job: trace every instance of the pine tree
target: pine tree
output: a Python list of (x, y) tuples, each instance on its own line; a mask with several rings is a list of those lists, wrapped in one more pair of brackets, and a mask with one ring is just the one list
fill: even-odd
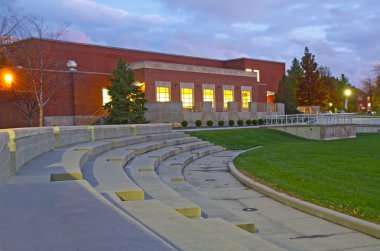
[(124, 59), (119, 59), (117, 66), (112, 73), (113, 76), (110, 78), (111, 86), (107, 87), (108, 92), (111, 98), (111, 101), (105, 104), (104, 107), (110, 113), (107, 117), (107, 123), (118, 124), (145, 123), (144, 112), (146, 109), (144, 105), (145, 101), (144, 94), (141, 89), (141, 87), (134, 85), (135, 80), (133, 71), (126, 63)]
[(324, 90), (320, 87), (322, 87), (319, 83), (319, 73), (317, 69), (318, 65), (315, 61), (315, 56), (309, 52), (308, 47), (305, 47), (304, 57), (302, 57), (301, 66), (304, 72), (303, 76), (299, 80), (299, 84), (297, 90), (297, 101), (298, 105), (303, 106), (308, 106), (317, 105), (321, 102), (319, 100), (321, 97), (320, 93)]
[(293, 58), (292, 65), (287, 72), (287, 75), (283, 77), (279, 83), (279, 88), (276, 97), (276, 102), (283, 103), (285, 104), (285, 114), (293, 114), (298, 113), (297, 109), (296, 92), (299, 82), (299, 78), (303, 75), (303, 71), (301, 67), (297, 58)]

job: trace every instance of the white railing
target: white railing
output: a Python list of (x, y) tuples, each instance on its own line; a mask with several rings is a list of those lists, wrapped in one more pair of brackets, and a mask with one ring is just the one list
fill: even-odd
[(269, 125), (307, 125), (311, 124), (322, 125), (348, 124), (352, 124), (353, 120), (353, 114), (344, 113), (346, 114), (306, 114), (284, 115), (272, 115), (266, 116), (266, 124)]

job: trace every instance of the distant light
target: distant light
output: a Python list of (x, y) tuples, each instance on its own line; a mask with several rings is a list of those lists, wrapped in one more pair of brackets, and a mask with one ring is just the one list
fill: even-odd
[(136, 81), (135, 83), (134, 81), (134, 85), (138, 87), (140, 87), (146, 84), (144, 82), (140, 82)]
[(350, 96), (352, 93), (350, 89), (346, 89), (344, 93), (346, 96)]
[(333, 107), (331, 106), (333, 105), (330, 101), (329, 106), (329, 107)]
[(6, 73), (4, 76), (4, 79), (7, 87), (11, 87), (13, 81), (13, 77), (10, 73)]
[(366, 104), (369, 106), (367, 107), (371, 107), (371, 103)]

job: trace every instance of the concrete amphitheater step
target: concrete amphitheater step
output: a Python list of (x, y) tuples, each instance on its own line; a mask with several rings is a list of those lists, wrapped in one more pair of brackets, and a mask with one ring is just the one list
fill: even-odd
[(135, 153), (135, 155), (140, 155), (145, 153), (151, 151), (158, 149), (164, 146), (164, 144), (163, 142), (153, 141), (149, 141), (141, 143), (126, 146), (125, 149), (129, 150), (133, 150)]
[(127, 172), (135, 183), (141, 188), (151, 197), (159, 200), (165, 204), (179, 212), (188, 217), (198, 217), (201, 215), (201, 211), (200, 207), (192, 203), (177, 193), (165, 184), (154, 171), (156, 166), (158, 165), (158, 158), (138, 157), (127, 164), (125, 168)]
[[(183, 151), (183, 152), (172, 157), (167, 159), (156, 168), (156, 172), (158, 173), (160, 177), (165, 178), (173, 178), (177, 177), (179, 178), (183, 178), (182, 174), (182, 170), (185, 166), (193, 161), (199, 157), (197, 156), (204, 156), (213, 153), (219, 152), (224, 150), (224, 148), (217, 146), (210, 146), (210, 143), (202, 141), (195, 144), (188, 144), (177, 147)], [(194, 155), (193, 152), (197, 152)]]
[[(212, 218), (219, 217), (249, 232), (256, 232), (255, 224), (244, 219), (234, 214), (223, 207), (213, 202), (203, 195), (198, 192), (187, 182), (185, 180), (182, 174), (182, 170), (185, 166), (186, 163), (190, 163), (188, 159), (194, 160), (194, 156), (191, 151), (180, 154), (180, 161), (178, 161), (177, 155), (168, 159), (156, 168), (157, 172), (161, 178), (168, 186), (187, 199), (202, 208), (202, 216), (206, 218), (210, 217)], [(215, 145), (211, 147), (206, 147), (195, 150), (202, 156), (212, 153), (220, 152), (224, 149)]]
[(135, 200), (144, 200), (144, 191), (133, 182), (126, 174), (123, 169), (124, 165), (135, 156), (134, 151), (132, 150), (127, 150), (118, 148), (107, 152), (99, 156), (93, 161), (88, 164), (83, 170), (84, 177), (99, 193), (115, 193), (122, 201)]
[(207, 218), (221, 218), (226, 221), (248, 232), (254, 233), (256, 232), (256, 228), (254, 223), (246, 220), (243, 218), (233, 213), (221, 206), (211, 201), (210, 199), (196, 191), (188, 182), (184, 181), (176, 180), (172, 178), (163, 180), (167, 183), (166, 184), (182, 196), (202, 208), (202, 217)]
[(165, 146), (172, 146), (182, 144), (190, 143), (198, 141), (200, 141), (200, 139), (199, 138), (186, 136), (187, 137), (175, 138), (171, 139), (157, 140), (165, 143)]
[(103, 152), (110, 150), (112, 146), (111, 142), (100, 141), (83, 143), (67, 148), (57, 149), (46, 153), (32, 160), (26, 164), (18, 171), (17, 175), (11, 177), (6, 183), (14, 183), (52, 181), (74, 180), (83, 179), (83, 176), (81, 170), (85, 163), (91, 158)]
[(287, 250), (263, 239), (255, 234), (247, 232), (224, 220), (220, 218), (209, 218), (207, 219), (195, 219), (199, 224), (203, 225), (228, 239), (229, 239), (251, 250), (260, 251), (283, 251)]
[(163, 203), (156, 200), (147, 200), (141, 201), (121, 202), (122, 207), (129, 213), (143, 223), (147, 225), (166, 239), (183, 250), (248, 250), (247, 248), (229, 239), (207, 227), (186, 217), (174, 211)]
[(50, 182), (0, 185), (0, 220), (1, 224), (0, 235), (1, 250), (17, 251), (30, 250), (119, 250), (178, 250), (178, 248), (166, 241), (102, 197), (85, 181), (65, 181), (63, 182)]
[(182, 132), (173, 132), (169, 133), (165, 133), (157, 134), (147, 135), (148, 140), (155, 141), (166, 139), (176, 138), (181, 137), (189, 137), (189, 135)]

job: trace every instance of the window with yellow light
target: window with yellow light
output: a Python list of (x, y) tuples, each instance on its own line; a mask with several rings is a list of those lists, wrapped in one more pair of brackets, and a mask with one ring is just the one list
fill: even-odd
[(110, 95), (109, 95), (108, 91), (105, 87), (103, 88), (102, 89), (102, 103), (103, 107), (104, 105), (112, 100)]
[(233, 91), (231, 90), (224, 90), (223, 92), (224, 104), (224, 108), (227, 109), (228, 107), (228, 102), (233, 102)]
[(203, 102), (211, 102), (212, 104), (212, 108), (214, 108), (214, 89), (203, 89)]
[(169, 87), (157, 86), (156, 89), (156, 101), (159, 102), (169, 102), (170, 100), (170, 91)]
[(249, 102), (251, 102), (251, 92), (247, 90), (242, 90), (242, 108), (244, 109), (248, 109), (249, 107)]
[(189, 108), (187, 109), (193, 108), (193, 89), (191, 88), (181, 88), (181, 99), (183, 107), (184, 108)]

